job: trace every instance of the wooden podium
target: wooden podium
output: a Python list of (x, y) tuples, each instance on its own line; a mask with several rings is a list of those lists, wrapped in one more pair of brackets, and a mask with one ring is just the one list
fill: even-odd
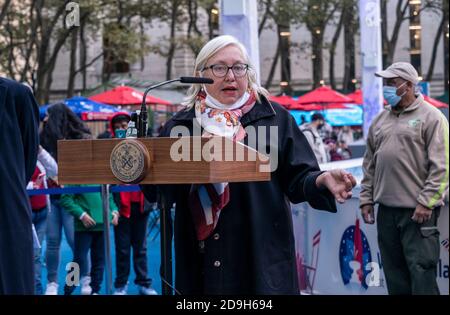
[[(106, 288), (109, 295), (112, 290), (111, 260), (109, 236), (109, 184), (125, 184), (129, 183), (150, 184), (182, 184), (230, 182), (270, 181), (270, 159), (249, 147), (225, 138), (217, 137), (208, 138), (198, 137), (164, 138), (152, 138), (101, 139), (95, 140), (58, 140), (58, 180), (60, 184), (102, 184), (102, 190), (105, 242), (105, 258)], [(160, 201), (161, 251), (161, 266), (162, 288), (163, 294), (172, 294), (172, 282), (171, 235), (167, 235), (170, 218), (170, 206)], [(136, 169), (141, 172), (137, 179), (126, 181), (118, 180), (117, 168), (122, 168), (126, 175), (136, 165), (140, 165)], [(139, 157), (142, 152), (144, 157)]]

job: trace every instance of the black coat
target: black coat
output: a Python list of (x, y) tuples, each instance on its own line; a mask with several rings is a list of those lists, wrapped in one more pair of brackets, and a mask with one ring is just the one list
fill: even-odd
[(39, 139), (38, 134), (38, 119), (39, 115), (38, 106), (31, 92), (27, 86), (0, 77), (0, 294), (34, 294), (33, 246), (31, 210), (26, 190), (26, 186), (32, 175), (36, 166)]
[[(164, 186), (164, 190), (176, 204), (174, 228), (176, 273), (175, 287), (182, 294), (299, 294), (296, 266), (295, 244), (290, 206), (289, 201), (296, 203), (307, 201), (315, 208), (336, 212), (336, 205), (333, 197), (327, 189), (321, 191), (316, 188), (315, 181), (320, 172), (316, 159), (305, 137), (299, 129), (293, 117), (282, 107), (263, 98), (262, 103), (257, 103), (252, 110), (242, 117), (241, 122), (244, 127), (251, 125), (258, 130), (258, 126), (278, 126), (278, 167), (271, 175), (271, 180), (267, 182), (230, 183), (230, 201), (222, 211), (215, 231), (204, 243), (204, 247), (201, 251), (188, 205), (189, 185), (178, 185)], [(182, 125), (192, 130), (195, 113), (192, 109), (178, 113), (166, 124), (160, 136), (169, 136), (171, 128)], [(151, 198), (152, 187), (142, 186), (147, 197)], [(265, 135), (269, 140), (269, 131)]]

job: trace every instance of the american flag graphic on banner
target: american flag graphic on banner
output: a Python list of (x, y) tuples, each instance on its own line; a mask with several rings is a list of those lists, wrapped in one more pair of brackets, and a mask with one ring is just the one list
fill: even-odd
[(313, 246), (314, 246), (320, 243), (320, 239), (321, 231), (320, 229), (313, 237)]
[(449, 239), (447, 239), (449, 238), (445, 239), (441, 241), (441, 245), (448, 251), (449, 251)]
[(214, 230), (218, 222), (221, 210), (226, 206), (229, 201), (229, 183), (214, 183), (216, 184), (193, 185), (190, 193), (189, 200), (190, 207), (196, 230), (198, 240), (204, 240), (210, 236)]

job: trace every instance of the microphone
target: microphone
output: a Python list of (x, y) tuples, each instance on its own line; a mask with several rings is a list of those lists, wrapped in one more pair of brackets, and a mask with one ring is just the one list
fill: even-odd
[(208, 78), (196, 77), (180, 77), (180, 81), (181, 83), (196, 84), (210, 84), (214, 83), (214, 80)]
[(181, 78), (166, 81), (156, 84), (147, 88), (144, 93), (140, 113), (138, 116), (138, 121), (137, 125), (138, 133), (138, 138), (145, 137), (147, 130), (147, 116), (146, 99), (147, 95), (151, 90), (167, 84), (179, 81), (179, 82), (187, 84), (210, 84), (214, 83), (214, 80), (206, 78), (194, 77), (179, 77)]

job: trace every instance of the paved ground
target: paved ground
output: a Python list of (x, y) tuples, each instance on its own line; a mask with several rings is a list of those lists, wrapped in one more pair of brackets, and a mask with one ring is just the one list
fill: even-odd
[[(147, 251), (148, 261), (148, 269), (149, 275), (153, 282), (152, 287), (161, 295), (161, 281), (159, 273), (160, 263), (160, 249), (159, 226), (158, 224), (148, 235), (147, 240), (148, 247)], [(72, 252), (65, 239), (63, 239), (61, 247), (61, 258), (58, 276), (59, 282), (59, 294), (63, 294), (63, 286), (65, 279), (66, 272), (65, 269), (66, 264), (72, 261)], [(112, 276), (113, 282), (115, 275), (115, 258), (114, 235), (114, 231), (111, 227), (110, 239), (111, 243), (112, 265)], [(128, 292), (130, 294), (138, 294), (138, 290), (134, 283), (135, 275), (131, 261), (131, 269), (129, 281)], [(44, 291), (45, 289), (47, 280), (46, 276), (47, 272), (44, 264), (42, 272), (42, 276)], [(105, 279), (102, 285), (102, 293), (105, 294)], [(75, 295), (80, 294), (80, 290), (78, 287), (74, 293)], [(45, 250), (45, 242), (44, 244), (44, 252)]]

